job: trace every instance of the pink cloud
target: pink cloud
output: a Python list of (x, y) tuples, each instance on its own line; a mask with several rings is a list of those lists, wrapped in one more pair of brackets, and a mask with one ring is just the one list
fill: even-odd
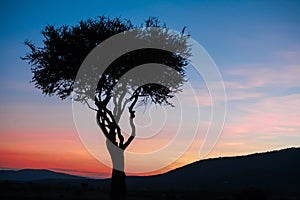
[(227, 72), (229, 75), (242, 78), (244, 79), (237, 82), (232, 81), (228, 81), (226, 86), (230, 88), (234, 88), (245, 89), (260, 87), (270, 86), (289, 87), (300, 86), (299, 78), (300, 74), (300, 65), (278, 66), (251, 65), (233, 69)]
[(225, 126), (224, 131), (229, 135), (236, 136), (238, 135), (243, 136), (247, 136), (258, 137), (265, 135), (271, 135), (275, 137), (282, 136), (300, 136), (300, 94), (292, 94), (292, 95), (276, 97), (268, 97), (261, 99), (255, 103), (241, 104), (237, 107), (244, 112), (242, 116), (238, 113), (230, 112), (228, 113), (230, 120)]
[(256, 92), (244, 90), (237, 89), (237, 90), (232, 89), (230, 90), (231, 89), (227, 90), (227, 100), (229, 101), (233, 100), (237, 100), (254, 99), (260, 98), (264, 96), (266, 95), (260, 92)]

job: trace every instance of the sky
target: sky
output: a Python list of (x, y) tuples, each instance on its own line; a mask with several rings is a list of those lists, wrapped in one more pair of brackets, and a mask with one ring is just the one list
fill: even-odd
[[(74, 25), (81, 20), (95, 17), (103, 14), (112, 17), (128, 18), (135, 24), (140, 24), (150, 16), (156, 16), (174, 30), (181, 31), (184, 25), (193, 39), (203, 46), (217, 65), (223, 79), (227, 96), (227, 112), (223, 131), (210, 152), (203, 157), (199, 157), (199, 149), (204, 139), (196, 136), (191, 145), (179, 159), (156, 171), (137, 175), (145, 175), (161, 173), (201, 159), (217, 157), (242, 155), (291, 147), (300, 147), (300, 13), (300, 1), (130, 1), (15, 1), (1, 1), (0, 6), (0, 148), (0, 169), (44, 168), (62, 172), (97, 178), (105, 178), (110, 176), (110, 168), (97, 160), (84, 144), (74, 122), (71, 101), (62, 101), (54, 97), (43, 96), (30, 82), (32, 75), (29, 64), (19, 58), (30, 51), (23, 43), (26, 39), (32, 40), (36, 45), (41, 45), (43, 39), (40, 33), (47, 24), (59, 25)], [(151, 107), (147, 109), (140, 108), (140, 117), (136, 119), (139, 127), (147, 126), (149, 132), (167, 132), (163, 134), (158, 134), (145, 140), (135, 140), (128, 150), (134, 152), (153, 151), (167, 144), (174, 135), (176, 118), (169, 117), (167, 122), (160, 127), (161, 118), (152, 116), (163, 116), (165, 111), (171, 116), (176, 116), (176, 110)], [(190, 81), (196, 91), (196, 99), (201, 109), (201, 120), (199, 132), (207, 128), (207, 117), (211, 103), (207, 89), (203, 88), (203, 81), (190, 70), (191, 77)], [(126, 163), (130, 169), (139, 168), (164, 161), (164, 156), (142, 163)], [(194, 125), (186, 118), (181, 121), (187, 132), (191, 132)], [(174, 145), (175, 150), (182, 144), (179, 142)], [(185, 98), (182, 103), (188, 104), (189, 99)], [(181, 138), (183, 144), (186, 138)]]

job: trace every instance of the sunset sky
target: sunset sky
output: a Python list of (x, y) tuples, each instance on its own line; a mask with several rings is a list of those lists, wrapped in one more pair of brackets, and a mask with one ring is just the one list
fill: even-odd
[[(203, 157), (199, 157), (199, 150), (203, 140), (197, 137), (181, 158), (163, 169), (145, 174), (161, 173), (180, 166), (205, 158), (241, 155), (297, 146), (300, 145), (300, 1), (143, 1), (13, 1), (1, 1), (0, 6), (0, 152), (0, 169), (44, 168), (62, 172), (98, 178), (110, 177), (110, 168), (99, 162), (86, 148), (80, 138), (74, 122), (71, 101), (62, 101), (54, 97), (46, 97), (30, 83), (32, 76), (29, 65), (19, 58), (30, 51), (23, 43), (28, 38), (38, 45), (42, 44), (41, 30), (48, 24), (59, 25), (75, 25), (78, 21), (101, 15), (128, 18), (135, 24), (140, 24), (150, 16), (156, 16), (171, 28), (180, 32), (185, 25), (189, 34), (206, 49), (216, 64), (223, 78), (227, 96), (227, 114), (224, 128), (217, 143), (209, 153)], [(135, 120), (140, 127), (148, 125), (149, 130), (163, 130), (164, 134), (159, 134), (144, 140), (135, 140), (128, 150), (135, 152), (152, 151), (168, 143), (176, 128), (173, 118), (160, 129), (160, 119), (154, 116), (165, 111), (159, 108), (147, 109), (141, 108), (140, 116)], [(202, 116), (199, 132), (205, 129), (207, 109), (210, 105), (210, 98), (199, 77), (191, 76), (190, 82), (195, 86), (199, 82), (199, 87), (194, 87)], [(162, 162), (164, 156), (144, 163), (126, 163), (129, 167), (148, 165), (157, 162)], [(191, 120), (182, 118), (182, 123), (188, 132), (192, 131)], [(183, 103), (189, 104), (189, 98), (184, 98)], [(178, 112), (166, 107), (167, 112)], [(194, 74), (191, 70), (188, 74)], [(99, 137), (103, 137), (99, 131)], [(180, 140), (184, 143), (185, 139)]]

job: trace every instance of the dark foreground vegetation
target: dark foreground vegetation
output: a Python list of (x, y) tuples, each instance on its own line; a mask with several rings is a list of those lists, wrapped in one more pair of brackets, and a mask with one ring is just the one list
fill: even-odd
[[(40, 182), (23, 182), (1, 181), (0, 186), (1, 195), (0, 196), (2, 200), (17, 199), (43, 199), (47, 200), (62, 199), (98, 199), (102, 200), (109, 199), (109, 187), (105, 186), (99, 181), (92, 182), (86, 181), (80, 181), (76, 183), (70, 183), (62, 181), (54, 181), (50, 183)], [(172, 200), (181, 199), (258, 199), (268, 199), (268, 192), (258, 188), (246, 188), (236, 191), (222, 191), (222, 188), (215, 188), (216, 192), (205, 188), (200, 189), (197, 191), (185, 189), (179, 190), (165, 189), (167, 190), (161, 189), (154, 190), (140, 189), (134, 190), (130, 189), (128, 192), (128, 199), (138, 200), (139, 199), (159, 199), (174, 199)], [(293, 199), (293, 194), (290, 199)], [(277, 197), (283, 196), (281, 194)]]

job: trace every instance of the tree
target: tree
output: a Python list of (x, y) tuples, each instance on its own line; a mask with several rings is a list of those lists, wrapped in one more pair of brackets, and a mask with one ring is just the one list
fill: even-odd
[[(113, 166), (111, 184), (111, 193), (112, 199), (124, 199), (126, 191), (124, 165), (124, 151), (133, 140), (136, 134), (134, 122), (135, 114), (135, 107), (138, 102), (145, 105), (152, 103), (160, 105), (173, 105), (170, 101), (174, 94), (181, 91), (180, 89), (185, 81), (185, 67), (187, 64), (187, 58), (190, 54), (190, 48), (187, 43), (188, 36), (184, 35), (184, 28), (181, 34), (175, 34), (168, 29), (165, 24), (161, 24), (157, 18), (149, 18), (140, 26), (134, 26), (130, 20), (101, 16), (94, 19), (82, 21), (77, 25), (73, 26), (64, 26), (56, 27), (48, 24), (42, 32), (44, 38), (42, 47), (37, 47), (30, 41), (25, 41), (25, 44), (30, 48), (30, 52), (22, 58), (30, 63), (33, 76), (32, 81), (36, 88), (40, 89), (44, 95), (53, 96), (57, 96), (61, 99), (69, 99), (70, 95), (75, 93), (74, 100), (78, 101), (88, 106), (96, 112), (96, 121), (106, 138), (106, 144), (112, 160)], [(91, 77), (87, 73), (84, 79), (76, 79), (76, 76), (82, 63), (86, 57), (96, 46), (100, 44), (108, 38), (120, 33), (127, 32), (135, 32), (137, 40), (149, 43), (154, 38), (166, 46), (171, 46), (175, 51), (172, 52), (162, 49), (147, 48), (130, 51), (119, 57), (110, 64), (103, 73), (97, 76), (97, 88), (90, 88)], [(169, 68), (165, 68), (156, 74), (157, 82), (140, 85), (144, 78), (140, 76), (131, 77), (120, 83), (121, 78), (129, 71), (135, 67), (147, 63), (159, 63), (169, 66)], [(129, 120), (132, 131), (131, 136), (125, 140), (118, 122), (127, 105), (130, 115)], [(109, 102), (113, 103), (112, 108), (108, 106)], [(175, 76), (174, 71), (180, 75), (181, 76)], [(95, 68), (104, 66), (93, 66)], [(152, 28), (157, 28), (154, 32)], [(94, 105), (89, 104), (92, 101)]]

